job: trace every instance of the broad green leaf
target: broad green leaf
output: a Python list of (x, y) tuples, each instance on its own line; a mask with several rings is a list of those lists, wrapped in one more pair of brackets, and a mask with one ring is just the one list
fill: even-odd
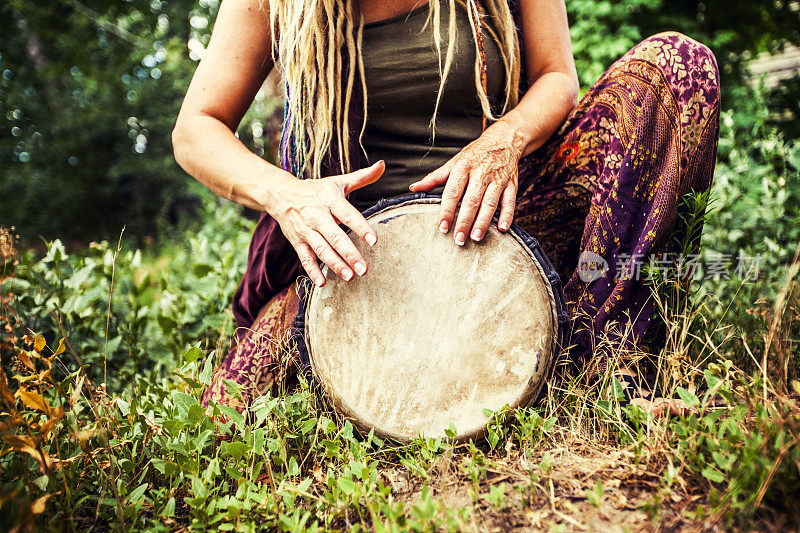
[(130, 412), (130, 404), (121, 398), (117, 397), (115, 402), (118, 408), (123, 416), (128, 416)]
[(190, 424), (196, 424), (204, 418), (205, 414), (205, 409), (199, 403), (195, 403), (189, 407), (187, 418)]
[(238, 441), (233, 442), (223, 443), (223, 455), (227, 455), (232, 457), (237, 460), (239, 460), (247, 453), (248, 449), (247, 445), (244, 442)]
[(705, 380), (709, 388), (715, 387), (722, 380), (717, 376), (708, 370), (704, 370), (704, 376)]
[(719, 471), (714, 469), (710, 466), (708, 466), (702, 471), (702, 475), (711, 481), (715, 483), (722, 483), (724, 479), (724, 475)]
[(174, 497), (170, 497), (163, 511), (162, 515), (168, 517), (172, 517), (175, 515), (175, 511), (176, 501)]
[(296, 476), (300, 474), (300, 469), (296, 459), (293, 455), (288, 462), (287, 471), (287, 476)]
[(312, 418), (304, 422), (301, 427), (301, 431), (303, 434), (307, 434), (314, 430), (317, 424), (317, 420)]
[(45, 491), (47, 490), (47, 486), (49, 483), (49, 476), (45, 475), (43, 475), (33, 480), (33, 482), (41, 491)]
[(356, 490), (356, 486), (351, 480), (344, 478), (338, 478), (337, 483), (338, 487), (346, 494), (349, 496), (353, 494)]
[(173, 392), (173, 402), (178, 412), (178, 414), (182, 419), (186, 419), (190, 409), (193, 405), (197, 405), (196, 399), (190, 395), (179, 391)]
[(693, 394), (684, 388), (680, 386), (676, 387), (676, 391), (681, 399), (685, 403), (688, 408), (696, 407), (699, 403), (698, 398)]
[(610, 384), (611, 391), (614, 399), (620, 401), (624, 400), (625, 396), (623, 391), (623, 387), (621, 383), (617, 377), (612, 377)]
[(143, 483), (137, 487), (129, 493), (128, 497), (128, 501), (133, 502), (137, 502), (141, 500), (144, 494), (148, 487), (148, 483)]
[(325, 434), (325, 435), (329, 435), (331, 432), (335, 431), (336, 427), (335, 423), (331, 420), (323, 415), (321, 415), (318, 420), (318, 424)]
[(182, 357), (185, 363), (189, 364), (194, 362), (204, 356), (203, 352), (197, 347), (194, 346), (189, 349), (183, 353)]
[(225, 405), (218, 405), (217, 407), (223, 415), (224, 415), (236, 425), (236, 427), (242, 427), (244, 424), (244, 416), (235, 409), (229, 406)]
[(208, 275), (213, 269), (210, 265), (201, 263), (194, 265), (193, 273), (197, 278), (202, 278)]
[(156, 320), (160, 328), (165, 335), (169, 335), (173, 334), (178, 327), (177, 323), (173, 320), (163, 315), (159, 315)]
[(213, 355), (209, 354), (204, 361), (203, 368), (198, 377), (199, 381), (204, 385), (208, 386), (211, 382), (211, 378), (214, 368)]
[(204, 448), (210, 437), (214, 436), (214, 431), (209, 429), (204, 431), (194, 439), (193, 443), (193, 447), (195, 451), (202, 451)]
[(310, 486), (312, 482), (312, 478), (310, 477), (305, 477), (298, 486), (298, 490), (302, 492), (303, 492), (307, 491)]

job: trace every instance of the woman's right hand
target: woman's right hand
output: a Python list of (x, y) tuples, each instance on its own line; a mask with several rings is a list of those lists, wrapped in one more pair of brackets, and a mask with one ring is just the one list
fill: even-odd
[(321, 261), (346, 281), (352, 279), (354, 273), (362, 277), (367, 270), (367, 264), (355, 245), (339, 225), (343, 223), (371, 247), (377, 242), (377, 234), (360, 212), (347, 201), (346, 196), (354, 190), (375, 182), (384, 173), (385, 165), (382, 160), (369, 167), (345, 174), (314, 180), (290, 179), (274, 196), (275, 200), (267, 211), (279, 224), (282, 231), (294, 248), (304, 269), (313, 282), (320, 287), (324, 285), (325, 279), (317, 260)]

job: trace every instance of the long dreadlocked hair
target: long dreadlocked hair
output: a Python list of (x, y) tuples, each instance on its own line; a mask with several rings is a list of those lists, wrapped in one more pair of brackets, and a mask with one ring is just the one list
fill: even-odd
[[(288, 97), (282, 145), (292, 145), (292, 149), (282, 151), (282, 157), (292, 160), (289, 165), (298, 176), (321, 177), (323, 159), (333, 145), (337, 148), (342, 174), (351, 170), (348, 118), (357, 72), (363, 98), (363, 119), (358, 141), (360, 146), (367, 118), (367, 103), (363, 60), (361, 52), (364, 22), (358, 11), (356, 0), (262, 0), (268, 7), (274, 45), (273, 57), (284, 78)], [(505, 74), (505, 97), (500, 116), (517, 103), (520, 72), (519, 44), (515, 24), (506, 0), (483, 0), (481, 7), (476, 0), (429, 0), (428, 16), (425, 27), (432, 22), (434, 44), (439, 58), (440, 85), (430, 126), (435, 132), (435, 122), (446, 78), (453, 62), (456, 30), (456, 2), (466, 8), (476, 49), (475, 70), (475, 85), (484, 115), (490, 120), (495, 120), (483, 83), (479, 32), (483, 27), (500, 48)], [(440, 14), (444, 2), (449, 4), (448, 43), (443, 59)], [(481, 17), (490, 17), (492, 25), (481, 24)]]

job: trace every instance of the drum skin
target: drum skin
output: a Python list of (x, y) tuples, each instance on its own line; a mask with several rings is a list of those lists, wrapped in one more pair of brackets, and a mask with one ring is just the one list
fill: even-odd
[(304, 340), (314, 377), (335, 409), (362, 429), (404, 442), (420, 436), (444, 437), (446, 429), (455, 427), (457, 441), (482, 436), (488, 419), (484, 411), (525, 405), (537, 396), (558, 354), (563, 324), (561, 289), (548, 261), (538, 261), (528, 244), (516, 228), (502, 235), (493, 224), (480, 244), (468, 241), (464, 247), (455, 246), (451, 235), (437, 231), (439, 200), (427, 197), (410, 199), (366, 215), (379, 238), (374, 248), (350, 235), (369, 265), (366, 276), (346, 282), (326, 271), (326, 286), (309, 290), (301, 310), (305, 322)]

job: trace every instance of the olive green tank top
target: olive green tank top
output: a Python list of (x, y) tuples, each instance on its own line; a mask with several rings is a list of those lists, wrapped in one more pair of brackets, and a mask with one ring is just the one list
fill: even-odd
[[(351, 193), (349, 199), (359, 210), (368, 207), (383, 198), (410, 193), (408, 186), (445, 163), (465, 146), (480, 136), (482, 129), (482, 112), (475, 83), (475, 59), (476, 49), (465, 7), (457, 3), (456, 43), (453, 63), (447, 77), (438, 112), (434, 138), (430, 126), (440, 82), (438, 55), (434, 44), (432, 24), (425, 25), (428, 13), (427, 4), (399, 16), (364, 25), (362, 54), (364, 63), (367, 92), (367, 119), (363, 142), (368, 164), (384, 159), (387, 170), (377, 182)], [(484, 44), (487, 66), (487, 92), (496, 113), (503, 104), (505, 77), (500, 50), (496, 42), (484, 32)], [(444, 2), (441, 9), (442, 65), (447, 48), (449, 11)]]

